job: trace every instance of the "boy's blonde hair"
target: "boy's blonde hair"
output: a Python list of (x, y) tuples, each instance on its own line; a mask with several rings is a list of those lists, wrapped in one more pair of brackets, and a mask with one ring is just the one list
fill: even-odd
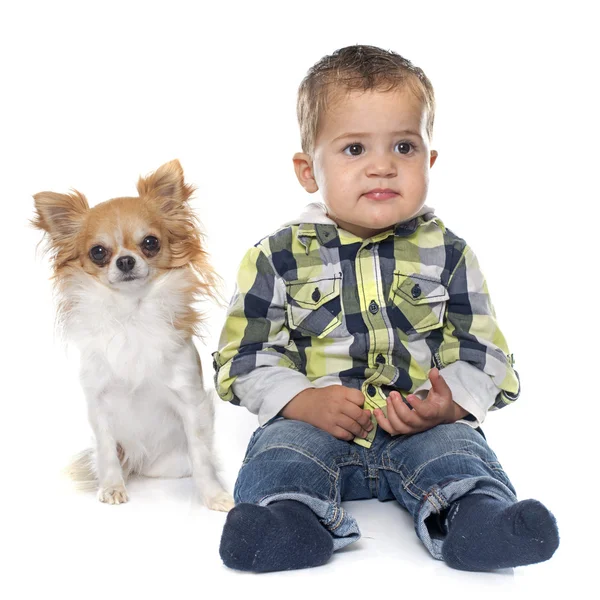
[(389, 91), (400, 88), (407, 87), (421, 99), (428, 111), (427, 132), (431, 140), (434, 120), (435, 104), (433, 87), (423, 71), (401, 56), (396, 53), (372, 46), (362, 45), (354, 45), (337, 50), (331, 55), (324, 57), (311, 68), (301, 83), (298, 91), (297, 110), (303, 152), (311, 154), (314, 149), (320, 118), (333, 94), (340, 91), (363, 90)]

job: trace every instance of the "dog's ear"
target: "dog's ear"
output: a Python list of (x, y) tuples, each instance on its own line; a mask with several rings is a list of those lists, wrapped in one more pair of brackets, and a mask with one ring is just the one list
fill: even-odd
[(144, 178), (140, 177), (137, 186), (138, 192), (141, 198), (151, 202), (157, 203), (159, 210), (164, 214), (170, 214), (182, 209), (182, 205), (187, 202), (194, 190), (193, 186), (189, 185), (184, 182), (184, 177), (183, 170), (178, 160), (173, 160), (159, 167), (155, 172)]
[(41, 192), (33, 196), (35, 204), (35, 216), (31, 221), (33, 226), (48, 233), (54, 242), (59, 242), (76, 234), (81, 226), (89, 207), (86, 197), (74, 189), (72, 194), (60, 194), (52, 192)]
[(198, 262), (204, 255), (197, 221), (188, 201), (194, 191), (194, 187), (185, 183), (183, 169), (177, 159), (163, 165), (154, 172), (145, 178), (140, 178), (138, 182), (138, 190), (140, 197), (158, 210), (169, 233), (169, 244), (171, 255), (171, 266), (177, 267)]

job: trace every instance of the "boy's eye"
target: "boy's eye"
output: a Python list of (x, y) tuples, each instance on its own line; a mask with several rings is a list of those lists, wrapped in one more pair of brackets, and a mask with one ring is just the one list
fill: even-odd
[(407, 154), (411, 152), (412, 148), (412, 144), (411, 144), (407, 142), (399, 142), (396, 146), (397, 151), (401, 154)]
[(152, 256), (158, 253), (160, 247), (160, 243), (158, 239), (154, 236), (147, 236), (143, 241), (141, 245), (142, 251), (148, 256)]
[(96, 245), (91, 248), (89, 252), (89, 256), (93, 262), (99, 265), (102, 265), (106, 263), (109, 254), (106, 248), (100, 245)]
[(352, 156), (358, 156), (363, 153), (364, 149), (362, 145), (360, 144), (351, 144), (344, 149), (344, 153), (345, 153)]

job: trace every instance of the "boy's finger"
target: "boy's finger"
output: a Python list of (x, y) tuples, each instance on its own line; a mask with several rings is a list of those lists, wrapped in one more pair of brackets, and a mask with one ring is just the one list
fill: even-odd
[(336, 425), (349, 432), (354, 436), (361, 438), (365, 438), (367, 434), (366, 430), (355, 420), (348, 416), (344, 414), (340, 414), (336, 421)]
[(396, 432), (389, 421), (385, 416), (381, 409), (377, 408), (373, 412), (379, 426), (383, 429), (388, 433), (392, 435), (397, 435), (398, 432)]
[(365, 398), (361, 391), (351, 388), (345, 388), (346, 392), (346, 397), (349, 401), (358, 406), (362, 407), (365, 401)]
[(355, 436), (346, 430), (336, 425), (330, 433), (336, 438), (347, 441), (351, 441)]
[(397, 393), (393, 392), (388, 398), (387, 409), (387, 418), (396, 432), (403, 434), (412, 433), (413, 431), (412, 423), (410, 421), (410, 409), (405, 406)]
[(373, 426), (370, 419), (370, 411), (361, 408), (352, 403), (348, 402), (342, 406), (341, 411), (342, 413), (360, 424), (363, 428), (369, 431)]
[(429, 374), (429, 378), (431, 382), (433, 391), (441, 395), (446, 396), (452, 397), (451, 391), (444, 379), (439, 372), (438, 368), (432, 368)]
[(388, 417), (395, 428), (402, 427), (414, 428), (422, 424), (420, 416), (408, 406), (405, 403), (401, 396), (396, 392), (392, 392), (388, 399)]
[(362, 410), (360, 416), (358, 420), (359, 424), (367, 431), (369, 431), (373, 428), (373, 424), (371, 420), (371, 412), (368, 410)]
[(430, 419), (436, 416), (438, 410), (437, 406), (425, 400), (421, 400), (419, 397), (414, 394), (411, 394), (406, 397), (406, 401), (410, 403), (415, 412), (423, 419)]

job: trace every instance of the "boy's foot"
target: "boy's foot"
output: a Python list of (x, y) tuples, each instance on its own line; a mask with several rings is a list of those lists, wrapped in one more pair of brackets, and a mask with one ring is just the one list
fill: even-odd
[(546, 561), (553, 555), (559, 544), (559, 536), (554, 516), (537, 500), (526, 500), (516, 503), (505, 502), (482, 494), (471, 494), (461, 498), (453, 504), (449, 512), (447, 522), (449, 531), (442, 547), (442, 554), (446, 563), (453, 568), (472, 571), (484, 571), (521, 566)]
[(247, 503), (238, 504), (228, 514), (220, 543), (220, 555), (226, 566), (234, 569), (257, 572), (279, 571), (319, 566), (327, 562), (333, 553), (333, 543), (331, 535), (321, 524), (311, 509), (303, 503), (291, 500), (283, 500), (264, 507)]

